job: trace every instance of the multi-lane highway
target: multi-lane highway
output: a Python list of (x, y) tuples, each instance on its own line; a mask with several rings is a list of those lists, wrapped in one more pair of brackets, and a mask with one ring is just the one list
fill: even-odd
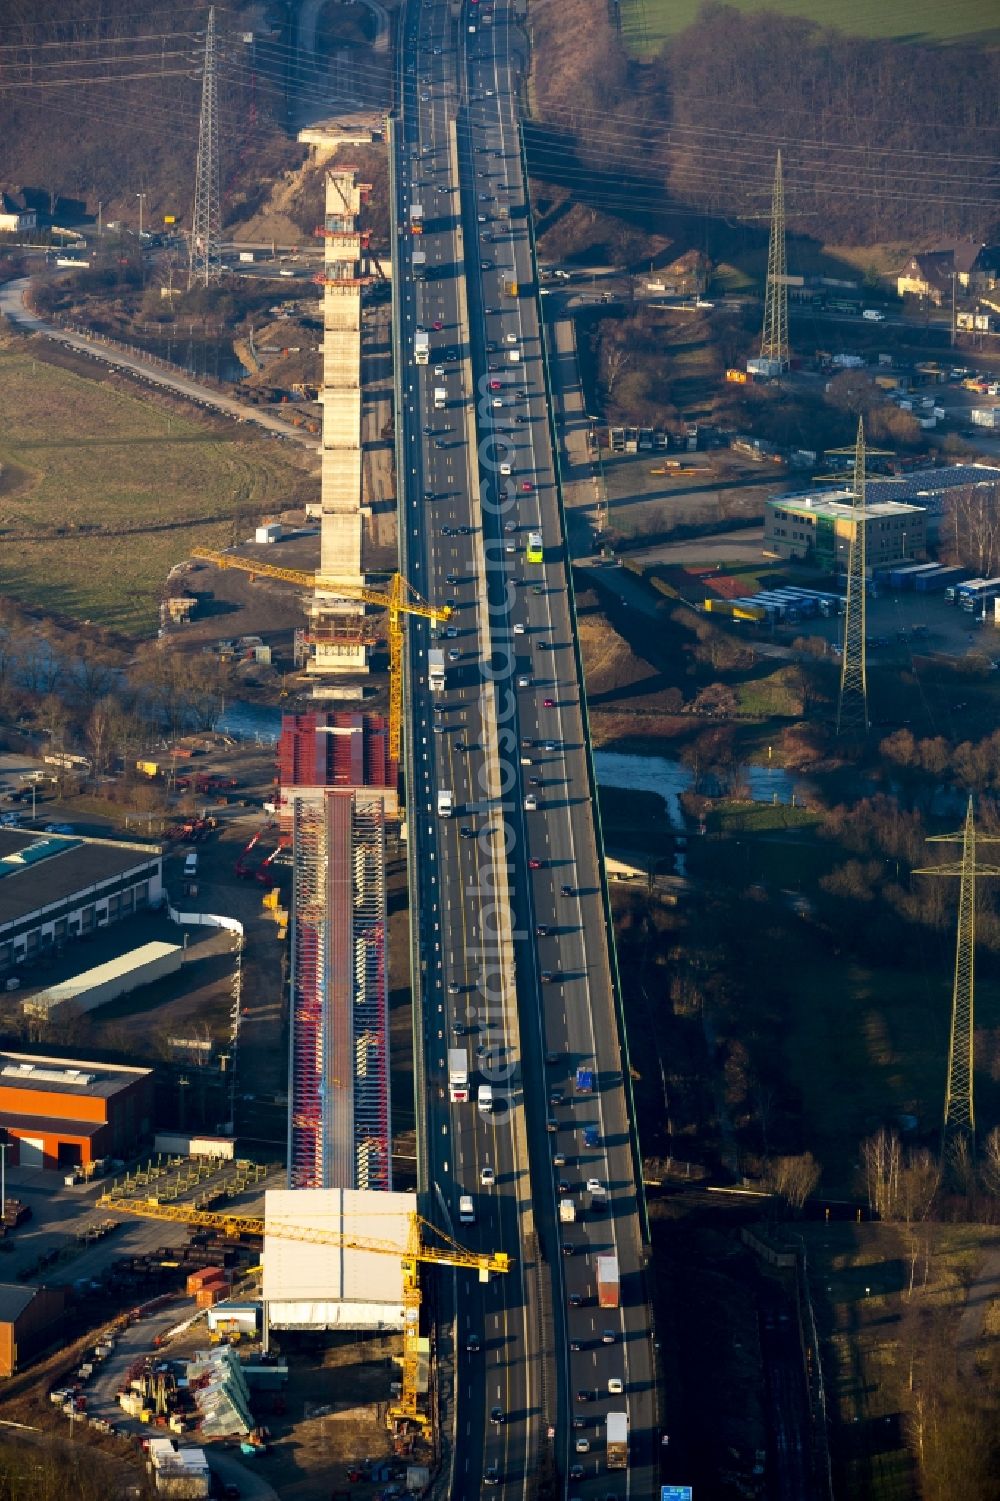
[[(508, 1250), (518, 1259), (514, 1272), (485, 1287), (461, 1277), (441, 1296), (442, 1352), (455, 1314), (455, 1400), (445, 1400), (446, 1430), (454, 1434), (452, 1495), (472, 1496), (496, 1486), (525, 1496), (549, 1466), (566, 1496), (649, 1496), (655, 1490), (657, 1457), (654, 1362), (625, 1075), (616, 1018), (566, 559), (552, 448), (526, 195), (515, 110), (522, 43), (499, 3), (487, 27), (478, 6), (411, 1), (405, 20), (401, 109), (393, 141), (403, 552), (406, 574), (427, 598), (452, 601), (456, 614), (439, 640), (411, 632), (408, 799), (426, 1071), (417, 1077), (428, 1104), (422, 1170), (430, 1204), (468, 1245)], [(632, 1429), (628, 1470), (608, 1470), (604, 1425), (609, 1412), (628, 1412)], [(622, 1308), (597, 1307), (595, 1257), (617, 1254), (622, 1276)], [(447, 1049), (464, 1047), (472, 1070), (469, 1102), (449, 1100)], [(430, 692), (427, 652), (446, 652), (446, 690)], [(473, 1198), (475, 1223), (459, 1223), (461, 1195)], [(428, 364), (416, 364), (417, 331), (428, 334)], [(495, 1092), (492, 1112), (475, 1103), (482, 1083)], [(593, 1091), (575, 1088), (580, 1067), (593, 1073)], [(450, 817), (437, 813), (441, 790), (454, 800)], [(413, 205), (422, 208), (422, 234), (412, 234)], [(559, 1220), (562, 1201), (574, 1204), (574, 1222)], [(528, 545), (541, 532), (541, 555)]]

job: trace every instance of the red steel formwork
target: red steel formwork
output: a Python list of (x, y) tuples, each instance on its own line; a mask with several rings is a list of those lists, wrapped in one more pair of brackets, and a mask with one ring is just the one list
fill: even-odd
[(291, 823), (288, 802), (290, 791), (297, 787), (385, 788), (394, 792), (398, 784), (398, 764), (388, 756), (388, 722), (385, 716), (357, 711), (337, 710), (284, 715), (277, 757), (282, 809), (282, 828), (285, 832)]
[(292, 793), (290, 801), (294, 865), (288, 1163), (290, 1187), (335, 1187), (386, 1190), (391, 1187), (387, 966), (386, 962), (385, 813), (382, 799), (346, 789), (313, 788)]

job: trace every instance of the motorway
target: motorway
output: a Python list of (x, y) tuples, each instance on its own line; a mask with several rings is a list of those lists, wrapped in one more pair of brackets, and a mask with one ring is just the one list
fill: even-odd
[[(550, 1465), (564, 1497), (652, 1496), (658, 1469), (655, 1361), (626, 1085), (616, 1020), (561, 516), (555, 476), (515, 100), (523, 42), (498, 3), (493, 26), (468, 29), (476, 8), (465, 10), (456, 35), (446, 3), (412, 0), (406, 18), (401, 119), (394, 137), (396, 263), (403, 405), (399, 452), (405, 504), (403, 563), (413, 584), (435, 603), (451, 599), (457, 613), (438, 644), (447, 656), (447, 690), (433, 697), (427, 690), (427, 631), (411, 630), (409, 824), (417, 892), (428, 1111), (424, 1173), (432, 1207), (444, 1206), (458, 1238), (476, 1249), (504, 1249), (519, 1259), (512, 1273), (484, 1287), (459, 1273), (455, 1286), (458, 1344), (454, 1389), (454, 1497), (503, 1492), (526, 1497)], [(627, 1409), (632, 1434), (630, 1469), (610, 1472), (605, 1467), (604, 1416)], [(594, 1257), (617, 1252), (622, 1272), (622, 1309), (597, 1309)], [(447, 1047), (465, 1046), (474, 1071), (469, 1103), (448, 1101)], [(574, 1075), (581, 1064), (595, 1072), (594, 1093), (574, 1095)], [(479, 1082), (492, 1083), (496, 1108), (486, 1115), (474, 1103)], [(525, 544), (532, 529), (543, 533), (544, 560), (529, 564)], [(464, 1191), (474, 1199), (476, 1224), (458, 1224), (458, 1198)], [(430, 363), (414, 364), (416, 329), (429, 331)], [(589, 1178), (607, 1188), (608, 1208), (600, 1212), (584, 1189)], [(454, 816), (437, 817), (437, 790), (453, 793)], [(577, 1222), (559, 1226), (559, 1200), (577, 1205)], [(423, 234), (409, 235), (412, 204), (423, 205)], [(413, 250), (426, 253), (426, 274), (414, 277)], [(441, 1314), (451, 1319), (450, 1292), (443, 1289)]]

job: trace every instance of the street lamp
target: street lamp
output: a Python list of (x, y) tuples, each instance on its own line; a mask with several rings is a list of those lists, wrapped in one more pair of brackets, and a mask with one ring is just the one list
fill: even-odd
[(139, 236), (141, 241), (143, 234), (143, 222), (144, 204), (147, 194), (144, 192), (139, 192), (136, 195), (139, 200)]

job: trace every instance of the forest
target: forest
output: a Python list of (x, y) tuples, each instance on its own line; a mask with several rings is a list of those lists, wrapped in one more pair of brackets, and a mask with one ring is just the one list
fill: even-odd
[(805, 20), (766, 12), (748, 15), (722, 4), (706, 3), (695, 24), (671, 40), (647, 63), (628, 58), (604, 9), (579, 0), (560, 6), (540, 6), (533, 11), (535, 119), (531, 164), (534, 176), (570, 187), (582, 199), (651, 229), (667, 215), (685, 209), (723, 218), (767, 220), (776, 152), (782, 150), (789, 222), (829, 244), (922, 243), (966, 235), (990, 241), (1000, 230), (998, 143), (1000, 139), (1000, 51), (972, 44), (942, 46), (852, 37)]

